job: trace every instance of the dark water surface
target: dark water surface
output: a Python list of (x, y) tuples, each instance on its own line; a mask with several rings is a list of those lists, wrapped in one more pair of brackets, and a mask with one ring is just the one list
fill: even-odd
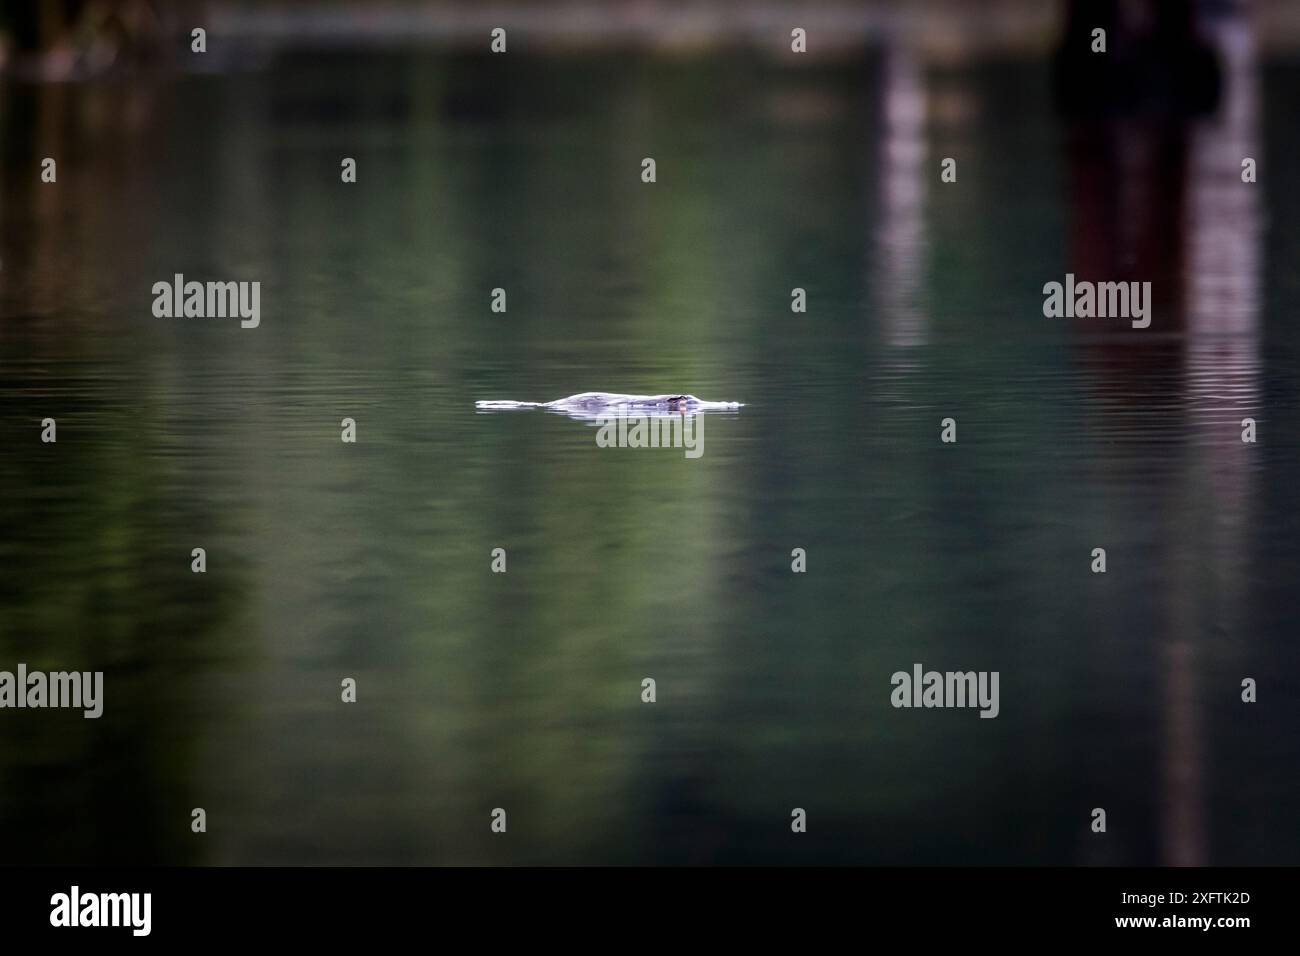
[[(1288, 171), (1300, 151), (1300, 68), (1250, 64), (1215, 116), (1183, 123), (1141, 117), (1079, 126), (1053, 108), (1046, 60), (925, 69), (902, 52), (878, 50), (802, 68), (753, 56), (602, 57), (299, 56), (250, 73), (0, 88), (0, 666), (105, 671), (105, 713), (0, 711), (0, 824), (3, 862), (366, 863), (1300, 863), (1300, 659), (1296, 629), (1300, 471), (1300, 187)], [(705, 453), (597, 448), (591, 425), (540, 411), (476, 414), (475, 399), (547, 400), (580, 391), (679, 392), (748, 405), (705, 421)], [(1092, 271), (1154, 281), (1156, 318), (1144, 333), (1122, 321), (1043, 318), (1042, 283)], [(912, 667), (1001, 672), (1000, 716), (890, 707), (890, 674)], [(262, 324), (152, 316), (152, 284), (186, 278), (261, 281)], [(1239, 183), (1240, 156), (1259, 159), (1260, 184)], [(57, 185), (39, 184), (41, 157), (59, 157)], [(943, 156), (960, 157), (957, 184), (938, 182)], [(359, 182), (339, 182), (341, 157), (358, 159)], [(488, 831), (493, 807), (509, 811), (507, 836)], [(808, 834), (790, 833), (791, 807), (808, 810)], [(191, 548), (207, 548), (208, 573), (190, 573)], [(1091, 808), (1107, 809), (1108, 833), (1089, 832)], [(939, 443), (943, 417), (958, 420), (958, 443)], [(58, 444), (38, 440), (44, 417), (58, 419)], [(190, 833), (191, 808), (207, 809), (208, 833)], [(657, 159), (658, 183), (640, 183), (642, 157)], [(1259, 703), (1240, 702), (1242, 678), (1258, 680)], [(341, 418), (356, 418), (358, 443), (339, 441)], [(658, 703), (640, 703), (641, 678), (657, 680)], [(791, 549), (807, 549), (808, 573), (791, 574)], [(494, 287), (508, 290), (508, 313), (488, 310)], [(496, 547), (508, 550), (508, 574), (488, 571)], [(790, 312), (793, 287), (807, 289), (808, 313)], [(1107, 549), (1108, 573), (1090, 573), (1094, 547)], [(339, 702), (346, 676), (358, 680), (358, 703)], [(1245, 416), (1258, 419), (1259, 442), (1240, 441)]]

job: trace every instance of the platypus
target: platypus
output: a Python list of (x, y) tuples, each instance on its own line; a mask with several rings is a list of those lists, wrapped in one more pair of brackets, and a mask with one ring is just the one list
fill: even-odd
[(634, 409), (648, 411), (691, 413), (701, 411), (733, 410), (743, 406), (737, 402), (708, 402), (686, 394), (639, 395), (592, 391), (581, 393), (549, 402), (489, 401), (476, 401), (476, 408), (488, 410), (500, 409), (543, 408), (569, 413), (591, 414), (612, 413), (622, 409)]

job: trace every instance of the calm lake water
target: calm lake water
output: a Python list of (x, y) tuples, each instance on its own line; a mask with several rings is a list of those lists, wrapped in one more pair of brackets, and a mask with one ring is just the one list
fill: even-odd
[[(1212, 117), (1072, 120), (1053, 104), (1047, 59), (928, 68), (903, 51), (878, 49), (805, 67), (754, 55), (286, 56), (258, 71), (0, 89), (0, 666), (105, 671), (105, 712), (0, 711), (0, 860), (11, 862), (526, 864), (651, 863), (1300, 864), (1300, 649), (1296, 637), (1300, 479), (1300, 187), (1288, 172), (1300, 150), (1300, 65), (1245, 64)], [(592, 425), (540, 411), (476, 414), (475, 399), (547, 400), (589, 389), (693, 394), (748, 403), (738, 414), (708, 416), (698, 461), (671, 450), (598, 449)], [(1071, 272), (1154, 282), (1154, 323), (1043, 318), (1042, 285)], [(925, 668), (1000, 672), (1000, 715), (890, 707), (891, 673)], [(174, 276), (261, 282), (261, 321), (154, 318), (151, 286)], [(39, 183), (42, 157), (58, 157), (58, 184)], [(1243, 155), (1258, 159), (1260, 183), (1239, 182)], [(958, 183), (939, 182), (938, 162), (958, 157)], [(357, 158), (358, 183), (340, 183), (341, 157)], [(508, 810), (508, 835), (489, 832), (494, 807)], [(491, 549), (507, 549), (508, 574), (490, 573)], [(807, 809), (808, 833), (791, 834), (791, 808)], [(42, 418), (57, 419), (57, 445), (39, 441)], [(957, 420), (957, 444), (939, 442), (942, 418)], [(193, 807), (207, 810), (208, 833), (189, 832)], [(1108, 833), (1090, 832), (1092, 808), (1107, 809)], [(207, 573), (190, 573), (192, 548), (207, 549)], [(357, 679), (358, 702), (340, 702), (342, 678)], [(357, 421), (357, 444), (339, 441), (343, 417)], [(640, 702), (642, 678), (657, 680), (657, 703)], [(495, 287), (508, 290), (508, 313), (488, 308)], [(1242, 418), (1258, 420), (1258, 442), (1242, 443)], [(807, 549), (807, 573), (791, 573), (792, 549)], [(645, 156), (657, 159), (657, 183), (639, 180)], [(793, 287), (807, 290), (807, 313), (790, 311)], [(1107, 573), (1090, 572), (1095, 547), (1107, 549)], [(1258, 703), (1241, 702), (1245, 677), (1258, 681)]]

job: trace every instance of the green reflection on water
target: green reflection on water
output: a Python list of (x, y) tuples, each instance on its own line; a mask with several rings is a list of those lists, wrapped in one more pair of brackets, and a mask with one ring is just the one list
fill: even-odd
[[(1224, 504), (1215, 466), (1239, 449), (1195, 439), (1193, 412), (1180, 404), (1178, 346), (1146, 347), (1140, 375), (1101, 372), (1070, 329), (1042, 325), (1039, 286), (1068, 268), (1059, 133), (1037, 62), (969, 69), (957, 80), (984, 109), (924, 126), (929, 156), (963, 154), (961, 198), (899, 205), (915, 169), (890, 158), (880, 55), (798, 71), (756, 60), (333, 58), (281, 62), (272, 72), (136, 85), (6, 89), (3, 103), (3, 432), (0, 663), (107, 671), (107, 716), (5, 714), (0, 815), (19, 832), (17, 858), (87, 861), (500, 863), (647, 862), (1158, 862), (1171, 695), (1191, 695), (1204, 739), (1197, 796), (1209, 809), (1214, 860), (1295, 861), (1263, 784), (1252, 820), (1216, 811), (1243, 762), (1294, 754), (1294, 744), (1250, 751), (1218, 674), (1285, 657), (1274, 584), (1243, 598), (1244, 565), (1270, 554), (1278, 588), (1296, 561), (1259, 513)], [(706, 422), (704, 457), (597, 449), (591, 427), (549, 414), (475, 415), (475, 398), (546, 399), (588, 389), (687, 392), (749, 406)], [(889, 674), (912, 664), (1002, 670), (1003, 717), (897, 713), (888, 706)], [(150, 286), (173, 275), (262, 281), (263, 325), (152, 319)], [(1293, 444), (1232, 474), (1266, 494), (1295, 475)], [(1131, 824), (1097, 852), (1079, 822), (1098, 800)], [(1195, 650), (1187, 687), (1168, 689), (1162, 643), (1176, 632)], [(54, 151), (63, 157), (57, 196), (13, 176)], [(1104, 581), (1086, 574), (1087, 554), (1099, 540), (1129, 563)], [(808, 808), (811, 832), (796, 842), (787, 829), (791, 806)], [(959, 415), (960, 446), (937, 443), (939, 418)], [(1203, 516), (1209, 507), (1238, 517), (1225, 538)], [(44, 415), (60, 419), (57, 447), (35, 439)], [(489, 834), (489, 812), (509, 810), (509, 838)], [(356, 187), (337, 181), (341, 156), (359, 160)], [(487, 573), (491, 548), (508, 549), (509, 574)], [(791, 548), (808, 548), (810, 573), (789, 573)], [(209, 810), (209, 834), (188, 832), (193, 806)], [(792, 286), (808, 289), (809, 314), (788, 311)], [(193, 546), (208, 548), (208, 574), (188, 572)], [(493, 287), (510, 291), (506, 316), (488, 312)], [(341, 677), (358, 679), (358, 704), (339, 702)], [(659, 183), (638, 181), (644, 155), (657, 157)], [(337, 440), (342, 417), (358, 420), (356, 446)], [(639, 703), (642, 677), (658, 680), (659, 703)], [(1013, 125), (995, 108), (1018, 90)]]

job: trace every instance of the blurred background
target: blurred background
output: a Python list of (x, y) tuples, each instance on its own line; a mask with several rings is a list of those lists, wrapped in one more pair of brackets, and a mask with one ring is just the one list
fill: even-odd
[[(1300, 650), (1296, 640), (1300, 466), (1300, 184), (1300, 5), (1284, 2), (875, 2), (168, 3), (64, 0), (0, 7), (0, 668), (104, 670), (105, 716), (29, 710), (0, 713), (0, 863), (704, 864), (1300, 864)], [(545, 400), (588, 390), (690, 393), (749, 406), (705, 423), (705, 454), (600, 449), (586, 424), (543, 413), (476, 415), (474, 399)], [(912, 666), (1000, 671), (1001, 714), (890, 708), (890, 674)], [(261, 281), (262, 322), (154, 319), (151, 286), (173, 277)], [(1079, 277), (1153, 282), (1154, 322), (1043, 318), (1042, 284)], [(508, 836), (489, 833), (491, 808), (509, 811)], [(939, 420), (957, 418), (959, 443), (940, 445)], [(508, 54), (488, 53), (492, 28), (507, 29)], [(57, 418), (58, 444), (40, 443), (41, 418)], [(358, 444), (338, 441), (342, 417), (357, 419)], [(508, 574), (488, 572), (494, 547), (508, 549)], [(358, 679), (358, 703), (339, 702), (342, 677)], [(808, 833), (790, 833), (790, 808), (807, 809)], [(1108, 549), (1108, 573), (1090, 573), (1092, 548)], [(207, 548), (208, 572), (190, 573), (191, 548)], [(658, 703), (640, 703), (641, 678), (657, 679)], [(190, 833), (191, 808), (207, 809), (208, 833)], [(941, 158), (957, 159), (958, 182), (940, 183)], [(1259, 703), (1241, 703), (1242, 678), (1258, 680)], [(1108, 833), (1090, 832), (1091, 808), (1107, 809)], [(357, 159), (357, 183), (340, 183), (341, 158)], [(808, 549), (808, 573), (790, 573), (794, 547)], [(488, 310), (494, 287), (508, 290), (508, 313)], [(1093, 27), (1107, 29), (1107, 54), (1090, 53)], [(1258, 419), (1258, 443), (1241, 442), (1242, 418)], [(793, 287), (807, 289), (808, 313), (790, 312)], [(42, 158), (57, 158), (57, 183), (41, 183)], [(1258, 183), (1241, 183), (1242, 158), (1257, 160)], [(658, 182), (639, 181), (645, 156), (657, 159)], [(790, 52), (793, 28), (807, 30), (807, 54)]]

